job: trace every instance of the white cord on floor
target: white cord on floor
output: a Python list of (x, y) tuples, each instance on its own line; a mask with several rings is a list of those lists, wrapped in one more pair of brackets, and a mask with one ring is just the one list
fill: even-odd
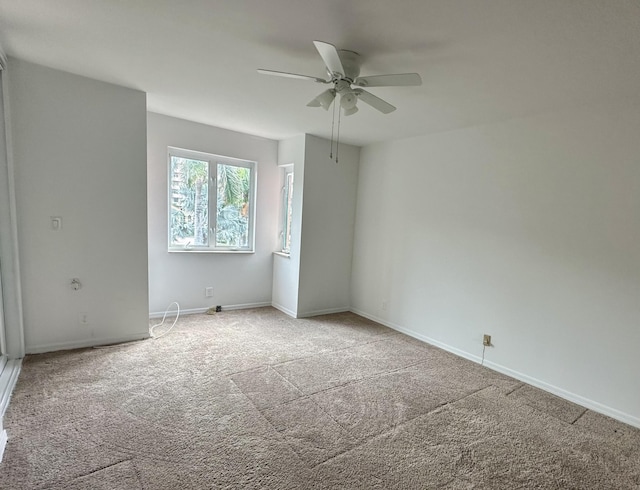
[[(165, 311), (162, 321), (158, 324), (154, 325), (150, 327), (149, 332), (150, 336), (155, 339), (159, 338), (169, 333), (177, 323), (180, 313), (180, 307), (178, 302), (172, 302)], [(164, 324), (165, 320), (170, 309), (175, 303), (177, 310), (176, 317), (173, 323), (170, 328), (166, 331), (158, 335), (154, 335), (154, 330), (160, 327)]]

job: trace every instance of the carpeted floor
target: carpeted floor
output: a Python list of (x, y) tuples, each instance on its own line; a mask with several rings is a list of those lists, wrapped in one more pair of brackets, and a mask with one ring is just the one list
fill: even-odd
[(640, 489), (640, 431), (349, 313), (294, 320), (271, 308), (184, 317), (170, 334), (162, 338), (102, 349), (86, 349), (27, 357), (5, 419), (10, 440), (0, 470), (0, 489), (149, 489), (270, 488), (274, 489), (375, 488), (428, 489), (515, 488)]

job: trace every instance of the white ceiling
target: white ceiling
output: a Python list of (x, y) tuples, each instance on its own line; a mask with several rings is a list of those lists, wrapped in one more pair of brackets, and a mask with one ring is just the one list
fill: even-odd
[(331, 113), (305, 105), (327, 87), (312, 82), (259, 75), (256, 67), (324, 77), (326, 73), (312, 40), (322, 40), (360, 53), (364, 59), (361, 75), (419, 72), (423, 79), (422, 87), (370, 88), (372, 92), (399, 108), (393, 114), (383, 115), (360, 102), (360, 112), (342, 121), (341, 140), (358, 145), (487, 123), (617, 98), (638, 97), (640, 82), (640, 0), (625, 0), (249, 0), (0, 0), (0, 45), (8, 55), (55, 68), (138, 89), (148, 92), (148, 110), (279, 140), (303, 132), (329, 137), (331, 130)]

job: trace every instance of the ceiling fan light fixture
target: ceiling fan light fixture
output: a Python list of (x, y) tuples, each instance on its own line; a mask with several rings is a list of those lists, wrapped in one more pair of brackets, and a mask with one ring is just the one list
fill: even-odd
[(327, 90), (318, 96), (316, 99), (321, 107), (325, 110), (329, 109), (335, 97), (335, 93), (331, 90)]
[(328, 89), (316, 97), (306, 105), (309, 107), (321, 107), (326, 110), (328, 110), (332, 103), (335, 97), (335, 90), (331, 89)]
[(350, 92), (349, 93), (345, 93), (341, 95), (340, 102), (342, 108), (346, 110), (350, 109), (356, 106), (357, 101), (357, 97), (354, 93)]
[(344, 114), (345, 116), (349, 116), (355, 114), (357, 111), (358, 113), (358, 107), (354, 105), (353, 107), (344, 109)]

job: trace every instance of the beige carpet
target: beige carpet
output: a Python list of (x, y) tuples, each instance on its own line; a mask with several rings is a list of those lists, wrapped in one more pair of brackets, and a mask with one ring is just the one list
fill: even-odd
[(10, 438), (0, 472), (0, 489), (176, 489), (243, 488), (304, 489), (320, 488), (405, 489), (533, 488), (620, 489), (640, 488), (640, 431), (575, 405), (349, 313), (294, 320), (271, 308), (184, 317), (169, 336), (105, 349), (87, 349), (27, 357), (4, 422)]

